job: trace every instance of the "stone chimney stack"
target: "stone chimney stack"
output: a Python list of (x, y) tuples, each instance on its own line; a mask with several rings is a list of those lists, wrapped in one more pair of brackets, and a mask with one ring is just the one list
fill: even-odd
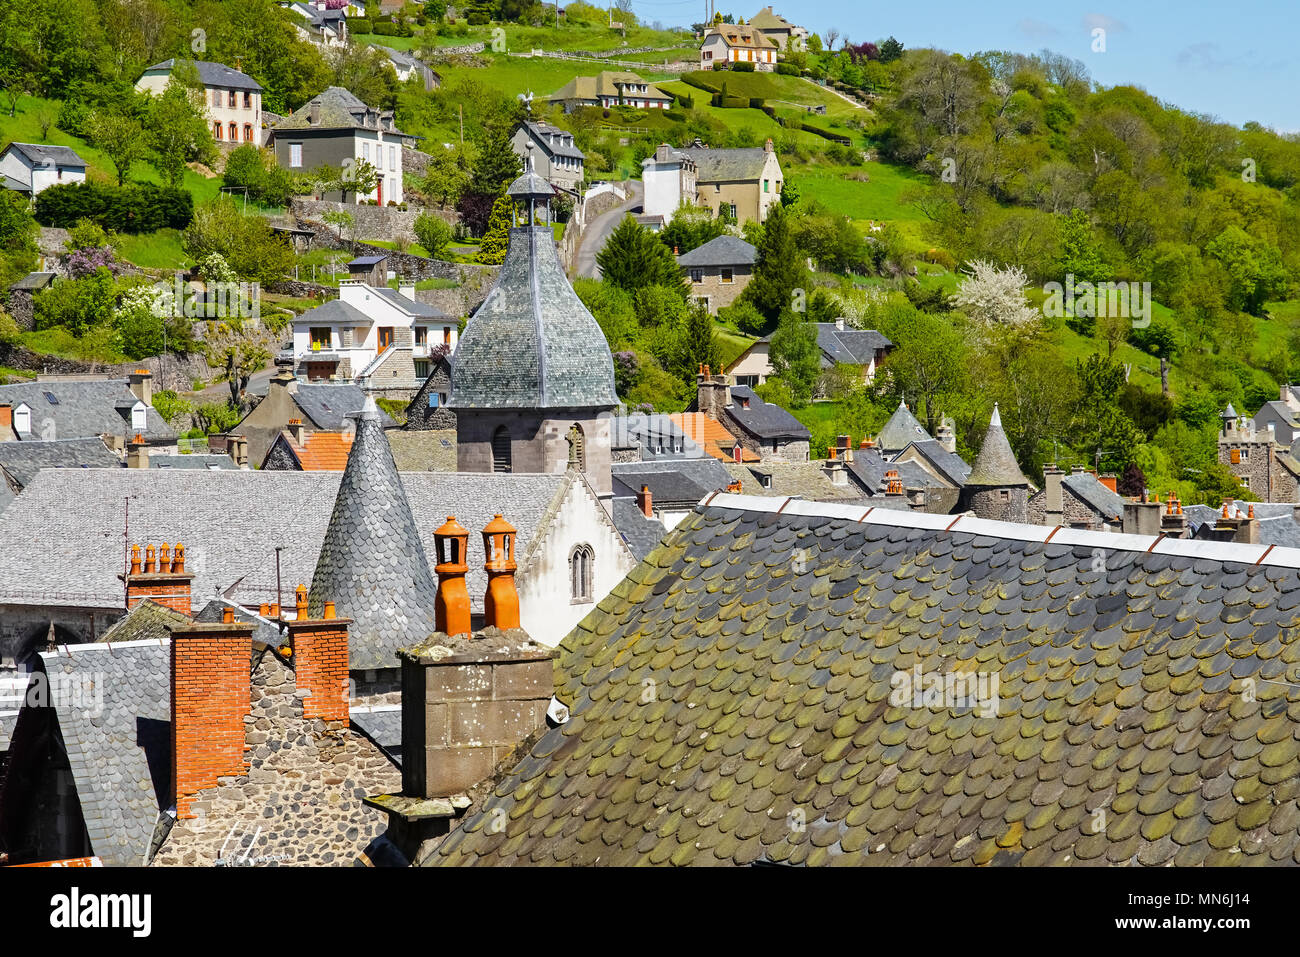
[(1064, 472), (1054, 463), (1044, 466), (1044, 483), (1045, 501), (1044, 524), (1051, 526), (1063, 525), (1063, 484)]
[(309, 105), (309, 121), (310, 125), (315, 126), (319, 125), (320, 121), (320, 104), (318, 99), (313, 99)]
[(952, 427), (943, 421), (936, 430), (936, 439), (945, 450), (954, 454), (956, 453), (956, 444), (955, 433)]
[(246, 436), (240, 435), (230, 435), (228, 439), (227, 451), (236, 465), (242, 469), (247, 468), (249, 464), (248, 451), (248, 441)]
[(1253, 503), (1248, 508), (1245, 518), (1239, 520), (1238, 528), (1232, 540), (1239, 543), (1254, 544), (1259, 544), (1259, 524), (1254, 512)]
[(304, 446), (305, 438), (305, 430), (301, 418), (292, 418), (288, 420), (287, 429), (294, 444), (300, 447)]
[(439, 579), (435, 604), (436, 630), (452, 637), (469, 634), (471, 630), (470, 599), (465, 579), (468, 570), (467, 559), (468, 531), (449, 515), (446, 522), (435, 533), (437, 560), (435, 571)]
[(851, 436), (847, 435), (838, 435), (836, 441), (836, 446), (838, 450), (837, 457), (846, 464), (851, 464), (854, 460)]
[(128, 445), (126, 457), (126, 467), (134, 469), (149, 469), (149, 451), (147, 443), (142, 434), (137, 433)]
[(129, 389), (135, 397), (147, 405), (151, 405), (152, 395), (152, 374), (148, 369), (139, 368), (129, 375)]
[(1167, 497), (1161, 520), (1161, 530), (1167, 537), (1176, 538), (1188, 538), (1188, 521), (1183, 512), (1181, 502), (1172, 490)]
[(1145, 491), (1140, 500), (1125, 501), (1122, 523), (1122, 533), (1155, 537), (1159, 535), (1161, 529), (1160, 502), (1150, 502)]
[(172, 785), (178, 819), (198, 817), (193, 807), (198, 792), (217, 786), (221, 777), (246, 775), (249, 765), (245, 753), (245, 717), (250, 713), (250, 660), (254, 622), (235, 622), (229, 608), (222, 622), (172, 627), (171, 632)]
[(334, 601), (325, 601), (322, 618), (312, 619), (308, 613), (308, 592), (305, 585), (300, 584), (295, 592), (297, 617), (286, 624), (288, 641), (292, 651), (292, 661), (298, 690), (310, 692), (303, 702), (303, 718), (345, 723), (349, 722), (349, 668), (348, 627), (352, 620), (337, 617)]
[(646, 518), (654, 518), (653, 509), (652, 494), (647, 485), (643, 484), (637, 496), (637, 506)]
[(131, 557), (128, 571), (118, 577), (125, 583), (126, 607), (128, 611), (147, 598), (187, 616), (192, 615), (191, 588), (194, 575), (186, 571), (184, 545), (178, 542), (173, 551), (166, 542), (157, 549), (151, 544), (145, 546), (143, 566), (141, 562), (141, 545), (131, 545)]
[(502, 514), (496, 514), (494, 518), (482, 531), (486, 559), (484, 568), (488, 578), (488, 585), (484, 600), (485, 626), (507, 630), (518, 629), (520, 625), (519, 597), (515, 580), (517, 565), (515, 559), (516, 529), (502, 518)]
[(835, 446), (830, 446), (828, 450), (828, 457), (822, 465), (822, 471), (834, 486), (846, 486), (848, 482), (847, 470), (843, 462), (837, 455), (839, 449)]
[(708, 365), (700, 365), (697, 377), (697, 410), (716, 420), (720, 420), (723, 409), (731, 407), (732, 401), (731, 391), (728, 375), (713, 375)]

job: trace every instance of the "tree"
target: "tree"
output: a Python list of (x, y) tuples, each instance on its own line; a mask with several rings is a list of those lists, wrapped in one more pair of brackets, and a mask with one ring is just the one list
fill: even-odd
[(683, 201), (674, 214), (670, 223), (658, 232), (659, 240), (676, 255), (682, 255), (724, 234), (725, 230), (723, 222), (713, 217), (708, 209)]
[(37, 262), (38, 251), (35, 239), (38, 233), (38, 226), (30, 210), (28, 201), (18, 193), (8, 190), (0, 190), (0, 288), (6, 288), (19, 278), (33, 270)]
[(231, 397), (229, 405), (233, 408), (238, 408), (240, 397), (247, 387), (252, 375), (266, 367), (271, 360), (271, 355), (264, 347), (245, 342), (234, 345), (227, 346), (209, 357), (209, 363), (220, 370), (217, 376), (217, 381), (225, 381), (228, 385)]
[(782, 310), (776, 330), (772, 334), (769, 350), (770, 359), (775, 375), (783, 381), (790, 391), (794, 406), (801, 407), (812, 399), (813, 386), (821, 372), (821, 353), (817, 343), (816, 329), (804, 316), (788, 308)]
[(1061, 248), (1058, 270), (1061, 277), (1072, 274), (1077, 284), (1084, 281), (1094, 283), (1110, 280), (1111, 271), (1104, 261), (1087, 215), (1083, 210), (1076, 208), (1059, 220), (1058, 235)]
[(901, 58), (903, 54), (904, 50), (903, 44), (891, 35), (890, 37), (880, 43), (879, 48), (879, 58), (881, 62), (888, 63), (892, 62)]
[(834, 51), (836, 42), (840, 36), (840, 31), (836, 28), (832, 27), (826, 31), (826, 49), (830, 52)]
[(447, 246), (452, 236), (452, 230), (448, 223), (441, 217), (429, 212), (422, 212), (417, 218), (414, 225), (414, 231), (420, 243), (425, 249), (429, 256), (433, 258), (441, 258), (445, 256)]
[(803, 256), (794, 241), (789, 216), (780, 204), (770, 207), (760, 241), (757, 245), (756, 260), (752, 277), (743, 295), (771, 322), (777, 320), (782, 311), (793, 307), (795, 290), (805, 290), (809, 284), (807, 268)]
[(431, 154), (422, 187), (423, 192), (444, 206), (455, 206), (470, 182), (470, 174), (464, 153), (460, 150), (436, 149)]
[(696, 370), (702, 365), (715, 369), (721, 369), (722, 364), (720, 354), (719, 342), (712, 318), (703, 303), (695, 302), (688, 305), (681, 341), (680, 364), (687, 375), (682, 379), (689, 384), (694, 385)]
[(38, 331), (62, 326), (75, 336), (80, 336), (113, 315), (117, 291), (113, 275), (108, 269), (101, 267), (89, 275), (76, 279), (68, 279), (55, 283), (34, 297), (34, 322)]
[(217, 153), (208, 124), (202, 100), (204, 90), (194, 64), (188, 61), (177, 61), (168, 84), (161, 96), (150, 97), (146, 120), (146, 127), (159, 169), (170, 186), (179, 186), (187, 163), (193, 161), (210, 163)]
[(92, 144), (106, 154), (115, 167), (119, 186), (123, 185), (132, 165), (136, 160), (145, 159), (149, 154), (148, 137), (141, 123), (131, 116), (119, 112), (96, 111), (88, 121), (87, 130)]
[(344, 45), (325, 48), (323, 55), (326, 66), (331, 71), (333, 85), (344, 88), (372, 107), (390, 109), (396, 105), (396, 95), (399, 83), (395, 69), (387, 56), (372, 45), (358, 43), (350, 39)]
[(342, 240), (345, 229), (351, 239), (355, 221), (354, 217), (350, 213), (335, 210), (325, 213), (322, 219), (326, 224), (334, 227), (337, 237)]
[(1027, 303), (1024, 292), (1027, 281), (1023, 269), (1014, 265), (999, 269), (991, 262), (976, 260), (970, 264), (956, 293), (950, 297), (950, 302), (974, 320), (987, 325), (1005, 325), (1013, 327), (1028, 325), (1039, 320), (1039, 312)]
[(1287, 284), (1287, 275), (1278, 247), (1256, 240), (1236, 225), (1226, 228), (1206, 247), (1206, 251), (1224, 266), (1230, 278), (1227, 303), (1233, 308), (1257, 316), (1262, 315), (1264, 302), (1283, 293)]
[(514, 202), (508, 197), (503, 195), (496, 200), (493, 207), (491, 217), (475, 258), (476, 262), (498, 266), (504, 262), (509, 246), (509, 231), (513, 224), (514, 214)]
[(471, 174), (471, 189), (482, 194), (499, 195), (517, 178), (522, 174), (522, 162), (512, 146), (510, 125), (499, 122), (494, 126), (486, 129), (484, 137), (479, 143)]
[(243, 281), (256, 280), (264, 284), (280, 280), (293, 269), (295, 258), (293, 251), (282, 237), (273, 232), (265, 218), (257, 215), (244, 215), (235, 200), (226, 194), (200, 205), (195, 211), (193, 220), (182, 235), (182, 248), (197, 262), (212, 253), (220, 253)]
[(379, 171), (366, 159), (354, 160), (348, 159), (340, 167), (322, 166), (312, 171), (310, 176), (322, 194), (332, 192), (339, 192), (343, 202), (347, 202), (349, 193), (353, 198), (375, 192), (380, 179)]
[(888, 357), (888, 371), (902, 395), (911, 397), (918, 406), (924, 406), (927, 429), (933, 434), (940, 423), (940, 411), (944, 400), (958, 392), (964, 385), (968, 374), (969, 350), (965, 339), (949, 321), (916, 310), (908, 305), (889, 322), (881, 324), (882, 330), (896, 345)]
[(595, 258), (603, 276), (606, 281), (620, 288), (632, 291), (651, 285), (667, 286), (679, 290), (681, 297), (685, 299), (687, 288), (683, 275), (670, 249), (658, 241), (654, 235), (636, 223), (630, 214), (622, 219)]

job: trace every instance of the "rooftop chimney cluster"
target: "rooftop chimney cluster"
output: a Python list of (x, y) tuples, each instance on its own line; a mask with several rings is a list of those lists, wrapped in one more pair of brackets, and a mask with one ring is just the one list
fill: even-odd
[[(437, 563), (435, 570), (439, 580), (435, 610), (437, 630), (449, 636), (469, 635), (471, 631), (471, 604), (465, 577), (468, 572), (467, 553), (469, 532), (450, 514), (445, 523), (434, 532)], [(498, 514), (482, 529), (488, 585), (484, 600), (485, 625), (506, 630), (520, 628), (519, 599), (514, 575), (517, 568), (515, 557), (517, 530)], [(643, 487), (646, 499), (642, 509), (649, 509), (649, 490)]]
[(156, 548), (152, 543), (144, 545), (142, 562), (142, 547), (139, 543), (131, 546), (129, 566), (127, 572), (120, 576), (125, 586), (126, 607), (128, 611), (144, 600), (149, 599), (187, 616), (191, 614), (191, 586), (194, 575), (186, 571), (184, 545), (178, 542), (173, 550), (167, 542)]

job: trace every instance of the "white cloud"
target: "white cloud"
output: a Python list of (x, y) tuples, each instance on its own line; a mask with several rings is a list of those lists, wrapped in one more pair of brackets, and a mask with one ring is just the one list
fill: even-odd
[(1024, 18), (1018, 22), (1017, 29), (1026, 36), (1038, 40), (1060, 36), (1060, 30), (1048, 23), (1030, 18)]
[(1118, 33), (1127, 31), (1127, 24), (1122, 21), (1107, 15), (1098, 13), (1089, 13), (1083, 17), (1084, 28), (1089, 31), (1100, 28), (1105, 30), (1109, 33)]

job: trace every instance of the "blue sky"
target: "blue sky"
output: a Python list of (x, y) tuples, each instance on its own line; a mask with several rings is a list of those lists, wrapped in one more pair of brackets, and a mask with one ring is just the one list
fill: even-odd
[[(936, 47), (961, 53), (1000, 48), (1032, 53), (1045, 47), (1084, 61), (1094, 80), (1106, 85), (1132, 84), (1186, 110), (1209, 114), (1236, 125), (1252, 119), (1285, 132), (1300, 130), (1300, 5), (1293, 0), (1241, 0), (1229, 3), (1200, 0), (1156, 0), (1103, 4), (1065, 0), (907, 0), (866, 4), (849, 0), (790, 0), (774, 3), (774, 11), (821, 34), (833, 26), (856, 42), (878, 40), (892, 34), (909, 47)], [(633, 0), (633, 9), (641, 20), (684, 26), (703, 18), (704, 0)], [(765, 3), (751, 0), (752, 6), (734, 7), (725, 0), (715, 0), (716, 9), (749, 18)], [(1093, 52), (1093, 28), (1105, 28), (1105, 52)]]

